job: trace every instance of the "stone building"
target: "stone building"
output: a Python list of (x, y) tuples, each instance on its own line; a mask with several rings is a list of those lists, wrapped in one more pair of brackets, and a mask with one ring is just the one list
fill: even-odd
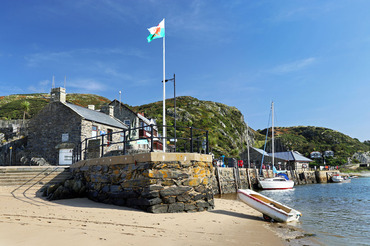
[[(150, 125), (153, 125), (153, 136), (155, 137), (153, 145), (154, 150), (163, 150), (162, 142), (159, 138), (158, 128), (157, 128), (155, 120), (146, 118), (143, 113), (137, 113), (132, 110), (122, 103), (117, 100), (113, 100), (109, 105), (109, 107), (113, 107), (113, 116), (129, 126), (130, 132), (129, 139), (130, 141), (126, 149), (130, 152), (141, 152), (150, 149), (150, 142), (151, 132)], [(103, 111), (107, 111), (107, 108), (104, 108)]]
[(113, 117), (113, 107), (108, 107), (107, 114), (90, 109), (82, 107), (66, 102), (66, 95), (65, 88), (53, 88), (51, 91), (51, 102), (47, 105), (34, 117), (29, 122), (29, 131), (27, 148), (29, 153), (29, 157), (43, 157), (49, 164), (56, 165), (65, 165), (72, 164), (72, 153), (74, 148), (86, 138), (96, 139), (95, 142), (99, 141), (97, 138), (101, 135), (105, 135), (105, 152), (116, 150), (121, 146), (117, 145), (109, 145), (109, 142), (115, 142), (122, 141), (120, 134), (111, 134), (128, 128), (123, 122)]
[(292, 168), (292, 170), (295, 170), (302, 171), (309, 168), (309, 163), (314, 161), (301, 155), (299, 152), (295, 151), (287, 151), (285, 152), (279, 152), (275, 153), (275, 157), (280, 159), (284, 161), (286, 164), (288, 166)]
[[(309, 167), (309, 163), (313, 161), (312, 160), (303, 156), (299, 153), (295, 151), (289, 151), (285, 152), (274, 152), (274, 164), (277, 169), (286, 170), (286, 169), (299, 170), (303, 170)], [(268, 153), (260, 149), (255, 148), (250, 146), (249, 155), (250, 157), (251, 167), (261, 168), (262, 158), (263, 155), (263, 164), (265, 168), (272, 168), (272, 153)], [(247, 165), (247, 151), (244, 151), (240, 156), (244, 160), (244, 165)]]

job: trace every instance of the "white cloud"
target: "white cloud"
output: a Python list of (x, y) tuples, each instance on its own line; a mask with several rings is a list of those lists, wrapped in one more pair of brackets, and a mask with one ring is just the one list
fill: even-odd
[(107, 87), (105, 84), (105, 83), (100, 82), (90, 78), (84, 78), (80, 79), (76, 79), (69, 81), (67, 81), (66, 86), (68, 88), (73, 88), (80, 92), (84, 93), (97, 92), (105, 91)]
[(338, 9), (345, 8), (345, 4), (338, 1), (327, 2), (323, 2), (319, 1), (318, 4), (313, 3), (313, 1), (308, 1), (302, 4), (302, 1), (298, 1), (295, 3), (294, 1), (292, 5), (283, 5), (279, 4), (280, 8), (276, 10), (272, 17), (271, 15), (270, 21), (274, 22), (278, 22), (295, 21), (305, 19), (313, 20), (317, 20), (321, 16), (327, 16), (329, 13), (338, 11)]
[(32, 92), (33, 93), (45, 93), (49, 92), (49, 91), (51, 87), (51, 81), (47, 80), (41, 80), (43, 81), (39, 81), (36, 85), (31, 85), (27, 87), (28, 91)]
[(316, 58), (312, 57), (301, 60), (295, 61), (293, 62), (280, 65), (277, 66), (268, 71), (271, 73), (278, 74), (284, 74), (301, 70), (311, 65), (315, 62), (316, 62)]
[(69, 63), (78, 64), (82, 60), (91, 60), (91, 57), (94, 57), (93, 60), (101, 59), (103, 57), (108, 57), (112, 59), (111, 55), (115, 55), (121, 58), (124, 56), (129, 57), (147, 58), (142, 51), (138, 49), (132, 49), (110, 48), (100, 48), (102, 49), (95, 48), (97, 49), (77, 49), (58, 52), (47, 52), (30, 54), (24, 57), (28, 66), (34, 67), (39, 66), (46, 63), (66, 63), (71, 64)]
[(59, 61), (68, 58), (70, 58), (72, 54), (72, 52), (51, 52), (49, 53), (37, 53), (25, 56), (25, 60), (27, 61), (27, 65), (33, 67), (34, 67), (46, 62), (46, 63)]

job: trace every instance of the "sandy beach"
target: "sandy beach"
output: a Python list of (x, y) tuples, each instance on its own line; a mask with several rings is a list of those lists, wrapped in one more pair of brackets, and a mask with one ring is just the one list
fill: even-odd
[(261, 219), (261, 215), (241, 202), (233, 200), (215, 199), (216, 206), (214, 210), (206, 212), (190, 213), (153, 214), (129, 208), (97, 203), (84, 198), (55, 201), (51, 202), (37, 196), (34, 189), (27, 189), (23, 187), (0, 187), (0, 246), (25, 245), (35, 245), (39, 246), (48, 245), (60, 246), (65, 245), (143, 245), (147, 244), (156, 245), (284, 245), (284, 240), (271, 231), (268, 224)]

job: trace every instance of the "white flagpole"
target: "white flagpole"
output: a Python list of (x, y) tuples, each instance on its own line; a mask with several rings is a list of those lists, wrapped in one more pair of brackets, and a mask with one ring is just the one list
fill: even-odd
[[(163, 152), (166, 152), (166, 141), (167, 143), (166, 136), (166, 126), (165, 128), (166, 122), (166, 117), (165, 100), (165, 87), (166, 83), (165, 78), (165, 36), (167, 35), (164, 35), (163, 40)], [(165, 30), (166, 30), (165, 25), (165, 19), (163, 19), (164, 25)]]

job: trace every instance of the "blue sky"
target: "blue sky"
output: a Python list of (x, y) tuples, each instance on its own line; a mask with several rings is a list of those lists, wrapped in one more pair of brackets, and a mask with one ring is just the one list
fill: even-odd
[[(266, 1), (238, 0), (222, 1), (180, 0), (176, 1), (164, 0), (149, 1), (139, 0), (53, 0), (13, 1), (1, 0), (0, 17), (0, 95), (49, 92), (54, 74), (56, 87), (64, 86), (64, 77), (67, 76), (66, 93), (93, 93), (117, 100), (121, 89), (123, 102), (134, 106), (162, 100), (162, 39), (157, 39), (148, 44), (146, 38), (149, 33), (147, 28), (157, 25), (162, 19), (166, 18), (166, 77), (170, 78), (176, 72), (176, 92), (178, 96), (192, 96), (202, 100), (210, 100), (237, 107), (253, 129), (262, 129), (267, 127), (270, 103), (275, 101), (276, 126), (319, 126), (336, 130), (362, 141), (370, 139), (370, 82), (370, 1), (362, 0), (345, 1), (339, 0), (274, 0)], [(173, 85), (167, 83), (167, 98), (173, 98)]]

